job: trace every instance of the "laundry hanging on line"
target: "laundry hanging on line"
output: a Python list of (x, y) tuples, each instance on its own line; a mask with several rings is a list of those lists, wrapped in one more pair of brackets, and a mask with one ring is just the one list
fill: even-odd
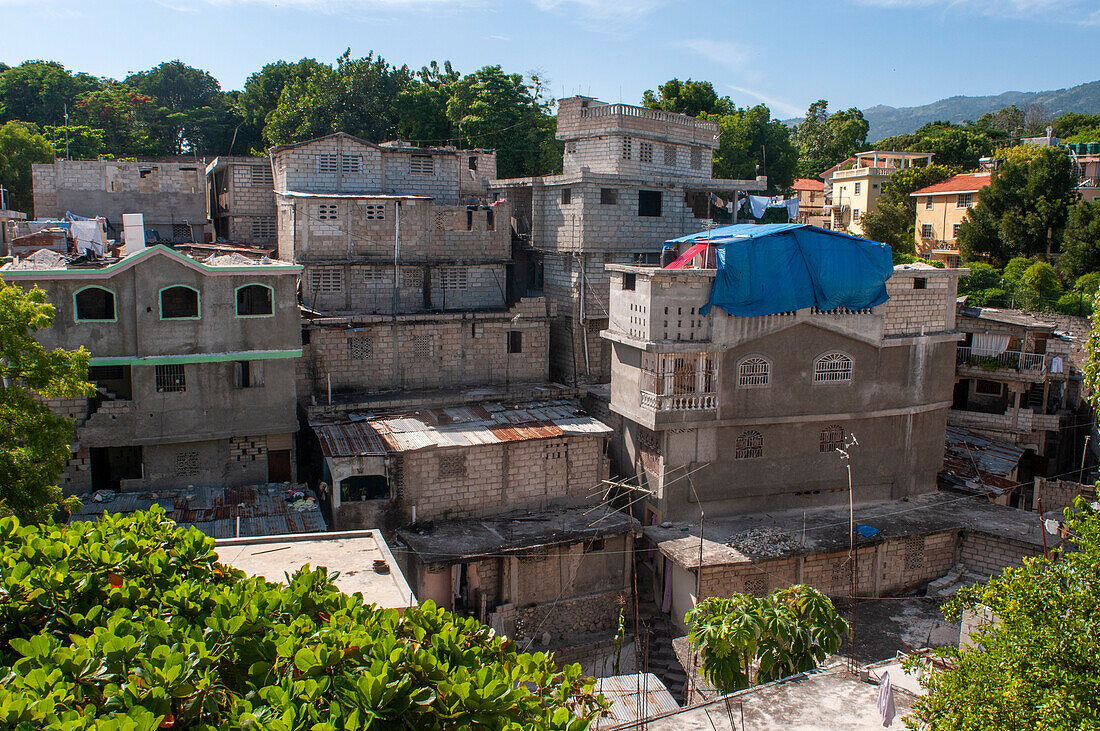
[(797, 219), (799, 214), (799, 201), (797, 197), (786, 199), (781, 196), (770, 197), (764, 196), (752, 196), (748, 196), (751, 214), (756, 219), (762, 218), (768, 208), (787, 208), (788, 219)]

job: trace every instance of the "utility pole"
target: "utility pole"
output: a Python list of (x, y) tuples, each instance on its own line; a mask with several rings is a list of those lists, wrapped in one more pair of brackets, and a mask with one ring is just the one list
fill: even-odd
[(0, 210), (6, 210), (5, 197), (7, 190), (0, 183)]
[(70, 159), (69, 145), (69, 115), (67, 109), (67, 104), (65, 104), (64, 107), (65, 134), (66, 152), (65, 158), (68, 160)]

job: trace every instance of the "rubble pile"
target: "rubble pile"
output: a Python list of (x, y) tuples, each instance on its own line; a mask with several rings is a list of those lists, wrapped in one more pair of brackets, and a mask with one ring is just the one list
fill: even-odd
[(742, 531), (732, 536), (726, 541), (726, 545), (754, 558), (764, 558), (780, 556), (787, 552), (802, 548), (802, 544), (791, 534), (779, 528), (760, 527)]

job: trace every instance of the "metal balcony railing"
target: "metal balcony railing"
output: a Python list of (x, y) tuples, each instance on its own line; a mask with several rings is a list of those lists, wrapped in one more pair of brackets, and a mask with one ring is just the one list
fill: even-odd
[(1002, 353), (993, 355), (973, 352), (971, 347), (960, 346), (957, 350), (957, 364), (994, 371), (1005, 369), (1041, 373), (1045, 371), (1047, 366), (1047, 358), (1045, 354), (1028, 353), (1017, 351), (1006, 351)]

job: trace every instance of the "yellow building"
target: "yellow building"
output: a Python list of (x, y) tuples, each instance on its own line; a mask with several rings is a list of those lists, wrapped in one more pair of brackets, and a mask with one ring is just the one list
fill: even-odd
[(991, 172), (958, 174), (939, 183), (917, 190), (910, 195), (916, 199), (915, 244), (917, 253), (922, 257), (944, 261), (949, 267), (957, 266), (960, 258), (957, 241), (958, 231), (970, 208), (976, 204), (982, 190), (991, 183)]
[(827, 208), (830, 220), (829, 228), (857, 235), (863, 235), (861, 222), (862, 216), (873, 210), (882, 191), (882, 186), (892, 173), (911, 167), (928, 165), (933, 157), (933, 153), (922, 153), (887, 151), (868, 151), (860, 153), (822, 174), (827, 194), (831, 190)]
[(791, 185), (791, 191), (799, 197), (799, 222), (821, 227), (827, 227), (828, 219), (824, 211), (825, 200), (824, 189), (824, 181), (817, 179), (798, 178)]

